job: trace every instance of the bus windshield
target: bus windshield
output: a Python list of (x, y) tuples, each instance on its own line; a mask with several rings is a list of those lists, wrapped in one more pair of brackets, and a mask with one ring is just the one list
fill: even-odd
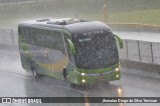
[(75, 57), (75, 61), (78, 68), (89, 69), (90, 69), (106, 68), (107, 67), (116, 64), (119, 60), (117, 48), (114, 37), (112, 32), (108, 32), (106, 33), (86, 35), (88, 36), (82, 36), (75, 38), (76, 40), (75, 46), (76, 52)]

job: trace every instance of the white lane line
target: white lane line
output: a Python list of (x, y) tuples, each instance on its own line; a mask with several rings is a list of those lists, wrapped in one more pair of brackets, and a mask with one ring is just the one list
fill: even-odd
[(33, 79), (31, 76), (23, 74), (11, 72), (12, 71), (0, 71), (0, 73), (2, 73), (13, 76), (21, 78), (29, 79)]
[(88, 95), (89, 93), (79, 90), (68, 87), (64, 86), (59, 86), (70, 90), (71, 90), (81, 93), (85, 95)]
[[(2, 73), (6, 74), (20, 78), (21, 78), (25, 79), (23, 78), (28, 79), (33, 79), (33, 77), (31, 75), (30, 77), (28, 73), (28, 75), (17, 73), (12, 72), (8, 71), (0, 71), (0, 73)], [(79, 90), (68, 87), (64, 86), (60, 86), (58, 87), (62, 87), (73, 91), (81, 93), (85, 95), (88, 95), (89, 93)]]

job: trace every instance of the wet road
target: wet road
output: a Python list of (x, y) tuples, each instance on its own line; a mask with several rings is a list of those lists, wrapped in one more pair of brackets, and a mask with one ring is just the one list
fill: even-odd
[[(73, 88), (68, 84), (63, 81), (56, 80), (52, 78), (45, 77), (38, 81), (33, 78), (31, 74), (22, 69), (21, 66), (19, 55), (15, 52), (9, 52), (1, 50), (0, 57), (0, 97), (159, 97), (160, 95), (160, 80), (158, 79), (150, 78), (145, 76), (133, 74), (125, 73), (125, 71), (130, 70), (122, 66), (122, 75), (121, 80), (117, 81), (113, 81), (108, 84), (109, 83), (100, 83), (96, 85), (89, 87), (83, 88), (79, 88), (77, 87)], [(143, 104), (111, 104), (92, 104), (82, 103), (80, 104), (41, 104), (40, 106), (58, 106), (56, 105), (65, 106), (96, 106), (136, 106), (159, 106), (160, 104)], [(0, 106), (36, 106), (34, 105), (38, 106), (40, 105), (38, 104), (7, 104), (0, 104)]]

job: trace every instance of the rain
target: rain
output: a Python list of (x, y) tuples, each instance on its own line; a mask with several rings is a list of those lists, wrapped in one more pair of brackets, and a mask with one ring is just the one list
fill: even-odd
[[(135, 106), (159, 106), (160, 100), (160, 49), (160, 0), (0, 0), (0, 82), (0, 106), (16, 105), (17, 106)], [(26, 101), (24, 98), (33, 98), (42, 98), (42, 102), (44, 102), (43, 96), (47, 102), (50, 98), (52, 103), (21, 103)], [(11, 98), (11, 103), (6, 103), (5, 98)], [(21, 98), (18, 103), (17, 98)], [(78, 101), (81, 103), (76, 103)]]

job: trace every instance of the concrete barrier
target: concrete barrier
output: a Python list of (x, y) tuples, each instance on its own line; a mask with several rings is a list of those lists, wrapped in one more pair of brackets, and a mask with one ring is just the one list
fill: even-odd
[(128, 58), (128, 60), (135, 61), (140, 61), (139, 54), (139, 46), (137, 41), (135, 40), (127, 40), (127, 44), (126, 42), (127, 46)]
[(153, 57), (153, 63), (156, 64), (160, 64), (160, 43), (154, 43), (156, 42), (153, 43), (152, 41), (152, 45)]
[(125, 60), (133, 61), (138, 62), (149, 63), (153, 64), (160, 65), (160, 42), (151, 42), (143, 41), (135, 40), (131, 40), (125, 39), (124, 42), (124, 47), (123, 49), (119, 49), (119, 55), (120, 59)]
[(128, 56), (127, 45), (126, 47), (127, 40), (124, 39), (123, 42), (124, 42), (123, 45), (124, 43), (124, 48), (122, 49), (119, 48), (119, 44), (118, 46), (117, 44), (119, 53), (119, 58), (126, 60), (128, 60)]
[(160, 32), (160, 25), (152, 25), (148, 24), (134, 23), (107, 23), (107, 25), (109, 25), (113, 30), (118, 31), (130, 31), (139, 32), (143, 31), (148, 32)]
[(3, 28), (5, 29), (0, 29), (0, 44), (14, 45), (18, 45), (18, 33), (17, 29), (9, 29), (5, 28), (7, 29)]
[(141, 41), (139, 41), (139, 49), (140, 57), (139, 55), (140, 61), (140, 62), (151, 63), (153, 63), (153, 59), (152, 54), (153, 56), (152, 46), (151, 42)]

